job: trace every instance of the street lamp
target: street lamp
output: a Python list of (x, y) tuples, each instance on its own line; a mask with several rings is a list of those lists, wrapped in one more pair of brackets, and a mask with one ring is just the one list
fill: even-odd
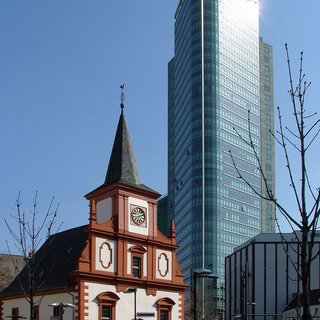
[(210, 269), (197, 269), (193, 271), (193, 287), (194, 293), (193, 291), (194, 307), (194, 311), (193, 309), (194, 316), (194, 320), (197, 320), (197, 304), (196, 293), (196, 289), (197, 277), (206, 278), (211, 278), (216, 279), (219, 277), (215, 275), (214, 275)]
[(65, 303), (59, 302), (61, 303), (54, 303), (47, 305), (53, 307), (58, 307), (58, 317), (62, 320), (63, 320), (64, 308), (68, 307), (66, 308), (72, 307), (70, 308), (75, 308), (75, 305), (74, 305), (70, 303)]
[(136, 296), (137, 288), (131, 287), (129, 287), (125, 289), (124, 292), (125, 293), (134, 293), (134, 318), (132, 319), (137, 320), (136, 313), (137, 315), (136, 308)]

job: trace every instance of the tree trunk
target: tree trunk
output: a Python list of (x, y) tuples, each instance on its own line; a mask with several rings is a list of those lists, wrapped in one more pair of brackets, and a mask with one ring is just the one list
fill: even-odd
[[(302, 233), (301, 255), (300, 258), (301, 258), (300, 265), (301, 269), (302, 295), (302, 299), (303, 307), (302, 320), (309, 320), (311, 319), (310, 310), (310, 296), (309, 298), (310, 292), (310, 263), (308, 255), (309, 255), (308, 250), (308, 237), (309, 233), (308, 230), (308, 226), (304, 226)], [(300, 305), (299, 308), (300, 310)]]

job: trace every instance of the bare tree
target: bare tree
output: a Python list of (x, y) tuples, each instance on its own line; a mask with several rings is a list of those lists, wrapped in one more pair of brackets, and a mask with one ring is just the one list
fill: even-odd
[[(42, 216), (39, 211), (38, 193), (36, 191), (32, 204), (32, 209), (28, 215), (22, 209), (22, 203), (20, 199), (20, 191), (16, 202), (16, 215), (10, 216), (15, 220), (16, 224), (10, 224), (8, 220), (4, 219), (7, 227), (14, 240), (15, 246), (19, 253), (23, 256), (25, 263), (24, 267), (17, 276), (16, 279), (19, 284), (20, 288), (29, 304), (30, 320), (34, 320), (35, 316), (35, 305), (40, 302), (35, 300), (36, 293), (42, 284), (36, 279), (38, 268), (45, 254), (43, 251), (40, 258), (35, 256), (42, 243), (49, 238), (55, 228), (54, 234), (60, 228), (61, 224), (57, 227), (55, 225), (56, 223), (59, 204), (54, 205), (54, 196), (51, 200), (46, 211)], [(7, 241), (7, 247), (11, 255), (11, 251)], [(19, 265), (15, 265), (16, 269), (18, 269)], [(11, 262), (15, 263), (13, 258)]]
[[(192, 309), (185, 313), (185, 319), (188, 320), (210, 319), (211, 320), (222, 320), (223, 318), (224, 311), (223, 307), (224, 303), (223, 289), (224, 289), (223, 285), (217, 287), (216, 283), (211, 285), (212, 279), (208, 279), (202, 278), (205, 282), (199, 281), (199, 287), (195, 293), (194, 288), (190, 288), (190, 298)], [(213, 289), (216, 292), (215, 297), (212, 293)], [(201, 284), (205, 284), (203, 288)], [(196, 304), (196, 310), (194, 309)]]
[[(279, 129), (275, 132), (269, 131), (282, 150), (285, 160), (284, 164), (288, 175), (291, 190), (297, 210), (294, 213), (289, 210), (283, 200), (277, 198), (269, 186), (267, 177), (261, 164), (261, 160), (259, 154), (259, 149), (252, 139), (250, 119), (250, 112), (248, 117), (249, 139), (245, 138), (234, 128), (241, 140), (249, 146), (255, 157), (266, 191), (264, 194), (249, 182), (245, 175), (239, 168), (234, 157), (230, 151), (231, 158), (234, 166), (240, 179), (244, 181), (251, 189), (254, 193), (258, 195), (262, 198), (275, 204), (277, 210), (286, 220), (294, 233), (299, 249), (297, 253), (299, 257), (298, 265), (291, 261), (297, 273), (297, 279), (301, 283), (302, 291), (302, 306), (303, 310), (302, 317), (303, 320), (311, 319), (309, 294), (310, 296), (310, 286), (311, 262), (320, 254), (314, 247), (316, 233), (320, 211), (320, 190), (319, 186), (313, 186), (309, 175), (307, 163), (307, 158), (319, 135), (320, 129), (320, 120), (316, 113), (312, 114), (308, 114), (305, 105), (306, 94), (311, 84), (305, 80), (305, 75), (303, 72), (303, 52), (301, 52), (297, 84), (294, 84), (287, 44), (285, 46), (286, 51), (290, 85), (289, 94), (292, 106), (292, 113), (294, 122), (293, 129), (285, 126), (279, 107), (277, 109), (278, 113)], [(277, 221), (279, 231), (281, 234), (281, 229)], [(298, 160), (298, 166), (294, 164)]]

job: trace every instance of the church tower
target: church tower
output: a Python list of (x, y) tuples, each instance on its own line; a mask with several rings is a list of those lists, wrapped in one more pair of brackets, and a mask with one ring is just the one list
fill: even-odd
[[(171, 234), (168, 238), (157, 229), (157, 200), (160, 194), (141, 183), (139, 172), (124, 112), (124, 106), (122, 101), (121, 106), (121, 112), (105, 179), (103, 184), (85, 196), (90, 202), (90, 211), (87, 244), (79, 261), (79, 271), (77, 276), (79, 280), (78, 311), (78, 319), (88, 320), (93, 319), (138, 319), (144, 316), (154, 316), (154, 319), (183, 319), (184, 309), (184, 295), (185, 287), (176, 254), (177, 246), (175, 236), (175, 228), (173, 222), (171, 228)], [(131, 292), (135, 295), (127, 294)]]
[[(108, 167), (103, 184), (85, 196), (90, 205), (89, 224), (66, 230), (50, 236), (30, 260), (36, 268), (32, 281), (34, 288), (34, 311), (37, 319), (94, 320), (139, 320), (147, 318), (158, 320), (169, 320), (184, 319), (184, 301), (186, 288), (176, 254), (177, 247), (175, 233), (175, 225), (171, 224), (170, 236), (163, 235), (157, 228), (157, 201), (159, 193), (142, 184), (129, 133), (122, 101), (120, 116)], [(6, 317), (26, 319), (31, 307), (25, 298), (30, 288), (30, 276), (29, 267), (25, 266), (10, 285), (0, 293), (0, 320)]]

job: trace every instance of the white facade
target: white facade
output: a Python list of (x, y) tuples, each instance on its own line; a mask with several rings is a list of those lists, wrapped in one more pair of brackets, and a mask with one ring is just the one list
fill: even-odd
[[(156, 296), (151, 295), (147, 295), (145, 289), (137, 289), (137, 309), (137, 313), (142, 312), (147, 312), (154, 313), (155, 316), (149, 319), (160, 320), (157, 315), (157, 307), (156, 302), (161, 299), (165, 298), (169, 298), (177, 302), (177, 305), (172, 308), (171, 319), (181, 319), (181, 309), (183, 301), (183, 297), (178, 293), (161, 291), (157, 291)], [(84, 320), (100, 319), (99, 316), (99, 303), (98, 296), (103, 293), (108, 292), (116, 292), (116, 287), (111, 285), (106, 285), (87, 282), (85, 284), (85, 295), (87, 298), (84, 305), (85, 311)], [(39, 296), (35, 297), (36, 305), (40, 306), (39, 307), (40, 320), (49, 320), (54, 315), (53, 308), (50, 304), (55, 303), (60, 303), (77, 305), (77, 295), (76, 291), (71, 293), (64, 293)], [(133, 318), (134, 310), (134, 293), (128, 293), (120, 292), (116, 294), (120, 297), (116, 307), (116, 319), (120, 320)], [(12, 315), (12, 309), (18, 308), (19, 312), (19, 316), (29, 319), (30, 310), (30, 306), (25, 298), (21, 298), (17, 299), (7, 300), (2, 304), (3, 318), (5, 318)], [(65, 307), (63, 317), (64, 320), (73, 320), (77, 319), (77, 308)]]
[[(97, 298), (99, 295), (105, 292), (116, 292), (116, 287), (111, 285), (106, 285), (87, 282), (85, 285), (85, 294), (87, 297), (87, 301), (85, 305), (85, 309), (88, 314), (84, 319), (87, 320), (95, 319), (99, 319), (99, 302)], [(181, 298), (178, 293), (170, 293), (162, 291), (157, 291), (157, 296), (147, 295), (145, 289), (137, 289), (136, 295), (137, 299), (137, 303), (136, 308), (137, 313), (142, 312), (150, 312), (156, 315), (150, 319), (158, 319), (157, 312), (156, 301), (162, 298), (170, 298), (174, 301), (181, 301)], [(123, 319), (132, 319), (134, 312), (134, 293), (129, 293), (120, 292), (116, 293), (119, 298), (116, 308), (116, 319), (122, 320)], [(179, 319), (179, 308), (173, 308), (172, 313), (172, 319)]]
[[(53, 307), (48, 305), (55, 303), (60, 303), (76, 305), (77, 303), (77, 292), (71, 292), (69, 293), (62, 293), (39, 296), (35, 296), (35, 305), (40, 307), (39, 308), (40, 319), (49, 320), (53, 315)], [(12, 314), (12, 309), (17, 308), (19, 309), (19, 316), (24, 317), (26, 319), (30, 319), (30, 305), (25, 298), (21, 298), (17, 299), (5, 300), (2, 306), (3, 313), (3, 318), (5, 319)], [(76, 312), (75, 308), (70, 307), (66, 307), (64, 310), (64, 320), (74, 320)]]

